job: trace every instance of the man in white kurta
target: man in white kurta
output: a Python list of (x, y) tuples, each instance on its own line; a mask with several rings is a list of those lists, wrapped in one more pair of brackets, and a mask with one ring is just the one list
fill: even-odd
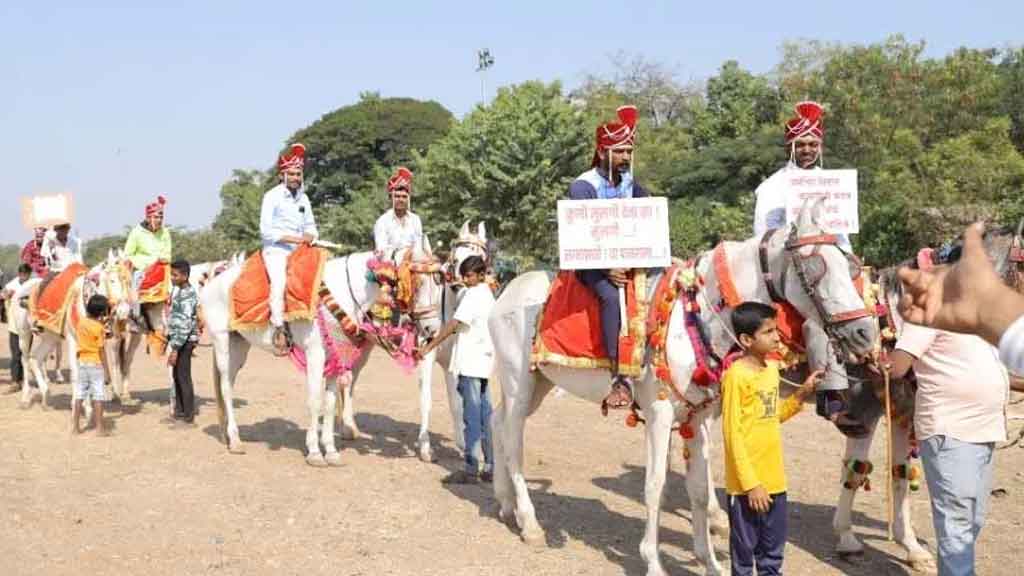
[[(755, 192), (756, 200), (753, 227), (755, 236), (760, 237), (770, 230), (786, 227), (786, 195), (790, 189), (785, 186), (785, 173), (795, 170), (816, 170), (821, 168), (823, 144), (823, 108), (817, 102), (805, 101), (796, 105), (796, 116), (787, 121), (785, 141), (790, 153), (790, 158), (786, 165), (777, 171), (759, 185)], [(848, 249), (850, 245), (847, 237), (843, 234), (840, 238), (840, 245)]]
[(393, 259), (396, 252), (400, 250), (419, 247), (425, 252), (429, 250), (423, 242), (423, 231), (420, 217), (410, 210), (413, 173), (405, 167), (399, 167), (388, 182), (387, 189), (392, 202), (392, 208), (379, 217), (374, 226), (374, 234), (375, 250), (389, 259)]
[(305, 149), (304, 145), (297, 143), (279, 158), (278, 165), (281, 183), (265, 193), (261, 206), (260, 229), (262, 244), (262, 254), (270, 281), (270, 321), (275, 330), (273, 339), (276, 354), (285, 355), (291, 346), (290, 337), (284, 325), (284, 298), (286, 286), (286, 269), (288, 256), (300, 245), (313, 242), (318, 234), (310, 202), (302, 187)]
[(61, 223), (56, 226), (44, 236), (41, 252), (51, 273), (60, 273), (73, 263), (83, 263), (82, 244), (79, 238), (71, 232), (70, 223)]

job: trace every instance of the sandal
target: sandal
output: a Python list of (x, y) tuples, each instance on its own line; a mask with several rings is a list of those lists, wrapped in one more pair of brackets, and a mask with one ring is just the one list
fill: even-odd
[(613, 380), (611, 390), (602, 403), (602, 414), (606, 416), (609, 409), (625, 409), (632, 405), (633, 401), (633, 395), (628, 380), (623, 377), (619, 376)]

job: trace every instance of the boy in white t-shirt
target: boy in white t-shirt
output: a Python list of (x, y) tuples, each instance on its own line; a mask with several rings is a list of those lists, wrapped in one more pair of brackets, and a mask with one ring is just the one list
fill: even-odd
[[(452, 354), (449, 370), (458, 375), (458, 389), (463, 401), (463, 419), (465, 439), (465, 470), (454, 472), (442, 481), (448, 484), (475, 484), (480, 481), (489, 482), (493, 480), (493, 463), (490, 420), (492, 409), (488, 394), (488, 380), (494, 366), (494, 350), (487, 324), (488, 319), (495, 302), (491, 289), (484, 281), (487, 266), (480, 256), (470, 256), (463, 261), (459, 270), (467, 289), (456, 309), (453, 319), (444, 325), (437, 335), (418, 355), (422, 357), (437, 347), (453, 333), (457, 333), (457, 339)], [(482, 443), (482, 451), (485, 459), (482, 474), (475, 454), (478, 441)]]

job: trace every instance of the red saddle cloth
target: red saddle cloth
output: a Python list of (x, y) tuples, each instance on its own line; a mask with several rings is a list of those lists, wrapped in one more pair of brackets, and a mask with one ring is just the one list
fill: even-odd
[[(76, 311), (72, 306), (75, 297), (80, 294), (80, 290), (75, 290), (74, 285), (77, 280), (88, 272), (88, 268), (81, 263), (73, 263), (49, 281), (44, 287), (40, 286), (31, 291), (29, 298), (29, 309), (31, 317), (43, 328), (59, 335), (64, 335), (64, 325), (69, 307)], [(39, 287), (45, 288), (40, 293)]]
[(139, 302), (143, 304), (158, 303), (162, 303), (168, 301), (170, 297), (171, 287), (170, 264), (162, 260), (154, 263), (146, 269), (141, 280), (138, 292)]
[[(601, 337), (600, 304), (592, 290), (583, 284), (574, 271), (560, 271), (552, 283), (541, 317), (531, 356), (531, 362), (535, 365), (547, 363), (574, 368), (609, 369), (610, 363)], [(646, 299), (647, 285), (646, 272), (637, 269), (626, 288), (628, 335), (619, 339), (620, 374), (637, 377), (642, 371), (645, 352), (647, 305)], [(637, 299), (637, 294), (644, 295)]]
[[(285, 321), (313, 320), (320, 300), (319, 293), (323, 270), (328, 254), (325, 249), (306, 246), (301, 246), (289, 255), (287, 266), (287, 281), (285, 295)], [(269, 279), (261, 252), (257, 251), (245, 261), (241, 274), (231, 287), (230, 296), (230, 325), (232, 330), (252, 330), (264, 328), (270, 321), (269, 297), (270, 293)]]

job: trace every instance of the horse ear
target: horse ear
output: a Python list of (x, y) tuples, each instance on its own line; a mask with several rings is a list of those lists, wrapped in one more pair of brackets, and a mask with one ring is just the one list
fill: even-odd
[(799, 232), (816, 229), (821, 229), (821, 223), (824, 219), (824, 198), (807, 199), (802, 206), (797, 221), (797, 228)]
[(478, 224), (477, 233), (478, 238), (485, 243), (487, 239), (485, 223), (482, 221)]
[(470, 235), (471, 234), (469, 226), (469, 222), (467, 219), (463, 225), (459, 233), (459, 237), (465, 237)]

